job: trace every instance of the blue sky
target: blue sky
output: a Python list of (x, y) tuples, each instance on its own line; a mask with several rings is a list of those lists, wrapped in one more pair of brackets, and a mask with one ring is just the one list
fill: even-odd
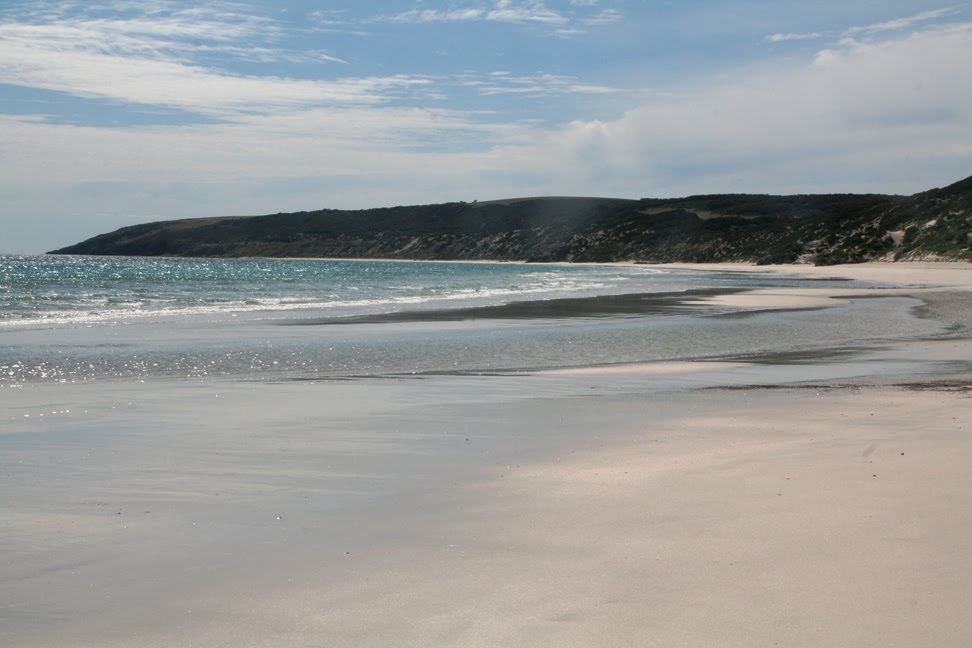
[(553, 0), (248, 1), (192, 3), (179, 0), (3, 1), (0, 8), (0, 252), (41, 252), (128, 224), (172, 218), (334, 208), (354, 208), (533, 195), (672, 196), (712, 192), (913, 192), (946, 184), (972, 174), (972, 5), (896, 0), (878, 2)]

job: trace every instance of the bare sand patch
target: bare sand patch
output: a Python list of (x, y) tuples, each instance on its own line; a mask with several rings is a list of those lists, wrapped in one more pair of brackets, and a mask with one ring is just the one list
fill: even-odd
[(869, 262), (858, 264), (845, 264), (829, 266), (816, 266), (803, 264), (758, 266), (744, 263), (702, 264), (665, 264), (657, 267), (666, 267), (701, 270), (740, 271), (773, 274), (783, 274), (822, 278), (847, 278), (865, 281), (888, 282), (911, 286), (936, 286), (972, 290), (972, 263), (954, 262)]
[[(412, 521), (426, 530), (423, 542), (350, 555), (325, 578), (311, 577), (301, 585), (193, 603), (215, 620), (206, 645), (292, 646), (309, 637), (326, 637), (332, 645), (399, 646), (890, 646), (967, 646), (972, 640), (972, 563), (967, 552), (972, 535), (972, 423), (967, 393), (890, 389), (708, 391), (682, 394), (661, 400), (604, 400), (587, 406), (610, 409), (622, 429), (595, 435), (586, 448), (528, 463), (496, 466), (493, 477), (460, 490), (453, 510), (443, 518), (440, 511)], [(547, 403), (550, 419), (578, 413), (576, 401)], [(194, 635), (164, 632), (154, 646)]]

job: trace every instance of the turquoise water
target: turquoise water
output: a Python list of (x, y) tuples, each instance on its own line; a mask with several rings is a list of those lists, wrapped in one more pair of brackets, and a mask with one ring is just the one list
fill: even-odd
[[(0, 327), (126, 322), (148, 318), (175, 318), (199, 315), (214, 317), (255, 313), (262, 316), (341, 316), (416, 309), (453, 308), (503, 303), (520, 300), (619, 293), (678, 291), (706, 287), (750, 287), (758, 280), (746, 273), (709, 273), (669, 270), (640, 266), (605, 266), (591, 265), (246, 259), (195, 259), (43, 256), (0, 256)], [(760, 285), (802, 285), (801, 280), (758, 278)]]
[(315, 311), (319, 314), (347, 315), (398, 310), (502, 303), (511, 300), (620, 291), (669, 274), (646, 268), (591, 267), (552, 265), (252, 259), (247, 260), (31, 256), (0, 256), (0, 325), (63, 324), (97, 322), (122, 322), (137, 318), (229, 314)]
[(528, 319), (491, 319), (292, 326), (350, 316), (420, 310), (434, 311), (526, 301), (611, 294), (676, 293), (697, 289), (742, 289), (764, 287), (866, 286), (849, 282), (825, 282), (747, 272), (692, 271), (632, 265), (617, 266), (300, 260), (243, 260), (0, 256), (0, 384), (229, 376), (249, 380), (280, 380), (527, 370), (540, 368), (707, 357), (786, 350), (808, 346), (839, 346), (896, 337), (938, 334), (940, 325), (909, 315), (917, 300), (862, 300), (837, 308), (797, 313), (770, 313), (728, 318), (724, 309), (702, 307), (659, 309), (649, 314), (620, 314), (612, 317), (538, 316)]

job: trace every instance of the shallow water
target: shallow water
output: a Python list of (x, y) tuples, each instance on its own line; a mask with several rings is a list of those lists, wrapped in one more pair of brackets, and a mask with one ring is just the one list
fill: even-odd
[[(701, 305), (689, 306), (670, 296), (701, 290), (738, 290), (756, 287), (866, 287), (858, 283), (774, 277), (746, 272), (699, 272), (636, 266), (609, 266), (249, 260), (109, 259), (84, 257), (5, 257), (0, 292), (4, 305), (0, 319), (0, 384), (226, 376), (250, 380), (272, 380), (460, 372), (520, 371), (542, 368), (749, 353), (820, 344), (852, 344), (864, 340), (937, 334), (942, 328), (932, 321), (901, 314), (919, 302), (886, 299), (850, 301), (844, 307), (800, 314), (764, 313), (729, 319), (727, 309)], [(669, 296), (655, 307), (595, 317), (582, 306), (529, 316), (453, 319), (439, 316), (447, 309), (624, 293)], [(417, 312), (425, 313), (425, 321), (367, 322), (376, 313)], [(363, 318), (326, 326), (312, 324)]]
[(135, 320), (203, 316), (213, 319), (244, 316), (273, 317), (300, 313), (342, 315), (503, 303), (510, 300), (541, 299), (560, 296), (681, 289), (696, 284), (703, 275), (712, 286), (738, 282), (734, 275), (681, 272), (638, 266), (496, 263), (461, 263), (274, 259), (195, 259), (142, 257), (0, 256), (0, 327), (98, 323), (119, 324)]

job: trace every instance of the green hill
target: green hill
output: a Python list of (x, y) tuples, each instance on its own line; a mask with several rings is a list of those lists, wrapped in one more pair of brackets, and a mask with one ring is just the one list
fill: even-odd
[(707, 195), (673, 199), (528, 198), (468, 203), (464, 202), (361, 210), (325, 210), (246, 217), (207, 218), (155, 222), (123, 228), (53, 252), (59, 254), (216, 257), (303, 257), (474, 260), (694, 262), (749, 261), (759, 263), (843, 263), (873, 260), (972, 260), (972, 177), (946, 187), (908, 196), (842, 194), (781, 196), (739, 194)]

